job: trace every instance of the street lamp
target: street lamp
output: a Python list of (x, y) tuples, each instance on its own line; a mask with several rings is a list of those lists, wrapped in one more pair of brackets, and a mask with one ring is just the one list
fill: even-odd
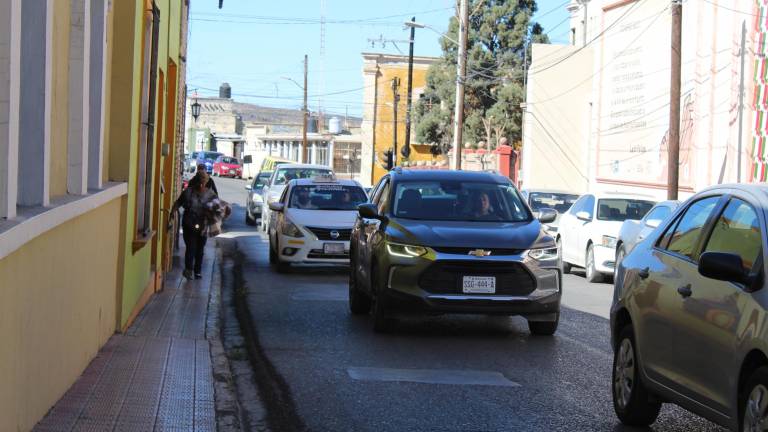
[(451, 42), (457, 45), (460, 43), (453, 39), (446, 34), (425, 23), (421, 23), (413, 21), (405, 21), (404, 24), (406, 27), (415, 28), (425, 28), (430, 30), (438, 34), (446, 39)]
[(191, 105), (191, 112), (195, 122), (197, 122), (198, 116), (199, 118), (201, 106), (196, 98), (192, 104)]

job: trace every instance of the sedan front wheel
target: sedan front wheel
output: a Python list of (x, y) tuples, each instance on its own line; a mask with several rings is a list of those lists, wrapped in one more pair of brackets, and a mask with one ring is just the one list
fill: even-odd
[(612, 396), (615, 413), (622, 423), (633, 426), (647, 426), (653, 423), (658, 416), (662, 403), (653, 400), (642, 382), (639, 362), (634, 339), (633, 326), (627, 325), (620, 332), (617, 346), (614, 353), (612, 384)]

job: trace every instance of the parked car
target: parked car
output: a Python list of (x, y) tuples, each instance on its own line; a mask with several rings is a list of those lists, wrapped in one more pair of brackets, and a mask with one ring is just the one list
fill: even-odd
[(211, 151), (198, 151), (192, 153), (189, 161), (189, 165), (188, 169), (192, 167), (196, 169), (197, 165), (204, 164), (206, 168), (207, 174), (212, 174), (213, 170), (213, 166), (218, 157), (223, 155), (222, 153)]
[(768, 187), (763, 183), (714, 186), (695, 195), (679, 207), (673, 215), (636, 246), (621, 262), (617, 271), (610, 317), (612, 342), (614, 351), (612, 391), (615, 413), (624, 424), (647, 425), (654, 422), (664, 401), (673, 403), (734, 431), (765, 430), (768, 400), (768, 300), (765, 275), (766, 213), (768, 206)]
[(322, 165), (300, 164), (291, 164), (281, 163), (275, 165), (276, 167), (269, 181), (262, 190), (263, 202), (268, 205), (263, 209), (264, 213), (261, 222), (261, 229), (266, 232), (271, 220), (271, 211), (268, 206), (271, 202), (277, 202), (283, 193), (288, 182), (293, 179), (310, 178), (322, 175), (333, 175), (333, 171), (327, 166)]
[(256, 225), (257, 221), (262, 218), (264, 204), (263, 200), (262, 191), (271, 176), (272, 172), (268, 171), (261, 172), (255, 176), (251, 184), (246, 185), (245, 188), (248, 192), (246, 203), (245, 221), (247, 225)]
[(641, 219), (656, 203), (649, 199), (637, 196), (616, 194), (585, 194), (574, 203), (568, 212), (561, 216), (557, 236), (557, 242), (562, 254), (564, 272), (568, 273), (572, 266), (585, 267), (587, 281), (598, 282), (603, 280), (604, 276), (613, 274), (616, 255), (616, 243), (621, 225), (626, 219)]
[(669, 200), (671, 201), (663, 201), (657, 204), (640, 220), (628, 219), (623, 222), (620, 229), (616, 244), (616, 268), (618, 268), (618, 263), (634, 248), (637, 243), (641, 241), (663, 222), (667, 220), (678, 206), (681, 202)]
[(558, 229), (560, 216), (568, 211), (575, 201), (579, 198), (579, 194), (571, 192), (547, 189), (531, 189), (527, 190), (523, 190), (522, 194), (530, 208), (537, 213), (540, 209), (549, 208), (556, 210), (558, 215), (555, 221), (546, 225), (547, 229), (552, 233), (557, 233)]
[(521, 315), (527, 319), (530, 331), (535, 334), (552, 335), (558, 327), (561, 292), (561, 280), (558, 250), (554, 239), (545, 233), (541, 224), (555, 220), (555, 210), (542, 210), (537, 220), (509, 179), (492, 173), (461, 171), (403, 170), (397, 169), (384, 176), (372, 192), (372, 202), (359, 206), (359, 214), (352, 233), (350, 256), (349, 308), (354, 315), (372, 312), (374, 329), (378, 331), (387, 330), (391, 313), (464, 313)]
[(221, 155), (214, 162), (212, 170), (212, 174), (215, 176), (220, 176), (238, 178), (242, 178), (242, 165), (237, 158)]
[(349, 264), (349, 238), (357, 215), (357, 206), (367, 201), (367, 197), (360, 184), (353, 180), (339, 180), (329, 175), (306, 179), (291, 180), (279, 200), (269, 205), (275, 216), (275, 221), (269, 226), (270, 256), (270, 263), (277, 266), (278, 271), (284, 271), (293, 263)]

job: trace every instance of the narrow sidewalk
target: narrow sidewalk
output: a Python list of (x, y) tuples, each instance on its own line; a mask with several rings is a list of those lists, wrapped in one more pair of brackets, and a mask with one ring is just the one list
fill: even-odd
[(38, 424), (33, 431), (216, 431), (217, 426), (210, 338), (219, 338), (218, 330), (212, 331), (218, 318), (218, 287), (212, 290), (211, 286), (219, 277), (217, 273), (215, 241), (210, 241), (206, 249), (203, 270), (203, 279), (188, 281), (181, 276), (181, 268), (176, 268), (166, 276), (165, 289), (152, 298), (126, 333), (113, 335), (76, 382)]

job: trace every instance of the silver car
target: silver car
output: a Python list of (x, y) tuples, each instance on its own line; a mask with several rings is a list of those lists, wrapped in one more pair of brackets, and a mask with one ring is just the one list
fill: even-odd
[(668, 200), (656, 204), (641, 220), (628, 219), (623, 222), (618, 235), (616, 247), (616, 263), (619, 263), (634, 247), (662, 223), (668, 219), (679, 205), (680, 201)]
[(612, 389), (614, 409), (620, 420), (628, 425), (647, 425), (655, 421), (662, 402), (674, 403), (732, 430), (764, 430), (768, 423), (768, 292), (765, 286), (766, 212), (768, 208), (768, 184), (715, 186), (697, 194), (681, 205), (668, 221), (664, 222), (625, 257), (616, 273), (613, 303), (611, 309), (611, 330), (614, 353)]
[(581, 196), (573, 192), (559, 190), (545, 189), (526, 189), (521, 192), (529, 206), (536, 214), (542, 209), (549, 208), (557, 211), (557, 215), (555, 221), (545, 225), (546, 229), (553, 235), (557, 233), (559, 224), (560, 216), (569, 210), (573, 204)]

